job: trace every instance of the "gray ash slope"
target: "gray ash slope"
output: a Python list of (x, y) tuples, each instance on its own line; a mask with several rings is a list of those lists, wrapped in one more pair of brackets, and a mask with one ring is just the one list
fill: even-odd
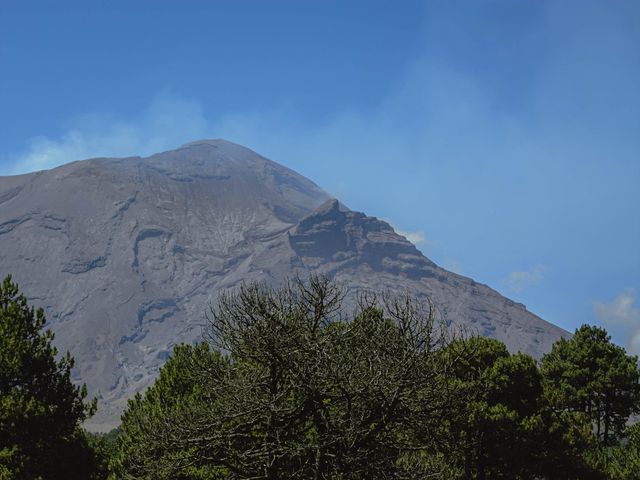
[(406, 292), (432, 300), (447, 320), (504, 341), (512, 351), (522, 350), (537, 356), (550, 349), (551, 344), (566, 332), (540, 318), (486, 286), (438, 267), (383, 221), (344, 208), (310, 180), (243, 147), (223, 140), (206, 140), (145, 158), (95, 159), (74, 162), (48, 171), (0, 178), (0, 275), (11, 273), (36, 306), (44, 306), (60, 350), (70, 350), (76, 359), (75, 378), (87, 383), (92, 394), (98, 396), (102, 411), (93, 421), (93, 428), (106, 429), (118, 423), (118, 415), (130, 396), (150, 385), (175, 343), (195, 340), (201, 335), (206, 308), (220, 290), (234, 287), (245, 281), (265, 281), (275, 284), (293, 274), (325, 273), (352, 288)]

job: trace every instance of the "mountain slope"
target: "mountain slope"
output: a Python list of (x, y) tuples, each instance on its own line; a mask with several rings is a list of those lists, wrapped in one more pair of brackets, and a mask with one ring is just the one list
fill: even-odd
[(47, 171), (12, 177), (0, 177), (0, 274), (11, 273), (35, 304), (44, 306), (61, 350), (69, 349), (77, 359), (76, 378), (88, 383), (91, 393), (100, 397), (101, 413), (94, 421), (106, 429), (114, 424), (128, 397), (150, 384), (175, 343), (200, 337), (206, 308), (220, 290), (253, 280), (275, 283), (292, 274), (326, 273), (354, 289), (392, 290), (430, 298), (448, 321), (503, 340), (513, 350), (524, 350), (539, 357), (564, 332), (482, 284), (439, 268), (385, 222), (346, 209), (309, 180), (241, 146), (220, 140), (196, 142), (146, 158), (97, 159), (75, 162)]

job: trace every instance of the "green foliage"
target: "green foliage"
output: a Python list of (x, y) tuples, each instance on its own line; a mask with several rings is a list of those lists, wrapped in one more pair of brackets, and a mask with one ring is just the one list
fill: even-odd
[(23, 479), (88, 479), (93, 475), (93, 454), (78, 425), (96, 410), (96, 401), (85, 403), (86, 387), (75, 387), (69, 378), (74, 361), (69, 353), (56, 360), (57, 352), (53, 344), (54, 334), (49, 330), (43, 330), (46, 320), (42, 309), (34, 310), (8, 276), (0, 286), (0, 478)]
[(509, 353), (501, 341), (479, 337), (457, 338), (433, 318), (433, 310), (407, 298), (362, 297), (352, 317), (345, 315), (344, 290), (323, 278), (312, 278), (307, 284), (297, 280), (276, 291), (256, 284), (222, 296), (210, 315), (207, 343), (177, 346), (152, 387), (130, 400), (119, 429), (104, 435), (84, 433), (77, 425), (95, 410), (95, 403), (85, 404), (86, 391), (71, 384), (69, 375), (74, 362), (68, 354), (58, 360), (41, 310), (33, 311), (8, 277), (0, 294), (0, 480), (77, 478), (162, 480), (275, 479), (451, 479), (640, 480), (640, 425), (627, 427), (630, 415), (638, 411), (640, 395), (638, 361), (613, 344), (603, 328), (583, 326), (571, 340), (559, 340), (539, 367), (529, 355)]
[(529, 441), (532, 446), (531, 465), (531, 470), (538, 473), (538, 477), (550, 480), (595, 480), (603, 477), (584, 459), (584, 453), (596, 447), (589, 420), (580, 412), (556, 412), (547, 405), (543, 403), (538, 413), (530, 418), (528, 427)]
[(628, 428), (620, 445), (609, 447), (602, 446), (598, 448), (588, 451), (586, 455), (589, 462), (594, 469), (604, 473), (605, 477), (609, 480), (640, 480), (640, 422)]
[(276, 291), (253, 285), (221, 298), (210, 318), (210, 342), (217, 351), (227, 352), (224, 356), (212, 353), (204, 346), (178, 348), (158, 381), (145, 395), (133, 399), (123, 417), (122, 434), (117, 465), (119, 478), (229, 478), (419, 478), (406, 471), (419, 463), (422, 472), (431, 474), (447, 465), (445, 458), (420, 455), (412, 433), (413, 425), (448, 415), (452, 404), (445, 391), (442, 372), (449, 371), (448, 358), (436, 354), (445, 344), (444, 332), (429, 314), (408, 301), (385, 302), (383, 309), (376, 298), (362, 300), (357, 314), (349, 322), (342, 318), (342, 290), (324, 279), (313, 279), (307, 284), (296, 282)]
[(640, 374), (637, 357), (627, 355), (623, 348), (611, 343), (610, 337), (603, 328), (585, 325), (578, 329), (570, 340), (562, 339), (554, 344), (551, 352), (543, 357), (541, 368), (545, 381), (545, 389), (548, 400), (555, 409), (574, 412), (582, 412), (593, 422), (598, 443), (603, 446), (613, 445), (621, 436), (630, 415), (640, 411)]
[[(636, 478), (640, 434), (633, 426), (621, 446), (598, 446), (592, 425), (599, 417), (607, 432), (599, 440), (621, 435), (621, 427), (634, 409), (637, 367), (621, 348), (611, 345), (604, 330), (584, 326), (573, 339), (558, 342), (544, 360), (542, 370), (527, 354), (510, 354), (502, 342), (481, 337), (449, 339), (444, 326), (436, 323), (430, 309), (421, 308), (408, 299), (363, 298), (352, 318), (344, 316), (343, 290), (323, 279), (313, 278), (306, 284), (296, 281), (277, 291), (253, 284), (223, 297), (211, 312), (208, 344), (177, 346), (153, 387), (129, 401), (112, 464), (114, 479), (189, 479), (282, 478), (353, 479), (386, 478), (598, 480)], [(594, 408), (596, 397), (607, 401)], [(598, 388), (598, 397), (588, 391)], [(602, 416), (592, 416), (595, 408)]]
[(120, 428), (116, 428), (107, 433), (93, 433), (85, 432), (85, 434), (89, 447), (93, 453), (94, 458), (95, 470), (94, 476), (96, 480), (100, 480), (107, 479), (109, 476), (111, 459), (115, 457), (117, 449), (117, 441), (120, 434)]
[(529, 356), (522, 354), (510, 355), (504, 344), (496, 340), (479, 337), (454, 341), (443, 353), (448, 356), (462, 358), (456, 365), (451, 386), (460, 393), (454, 397), (462, 401), (455, 410), (456, 414), (446, 419), (446, 427), (449, 437), (444, 453), (448, 450), (459, 466), (461, 478), (531, 478), (538, 449), (532, 438), (539, 426), (534, 417), (538, 410), (542, 390), (540, 377), (535, 361)]
[(158, 379), (143, 395), (138, 394), (129, 401), (127, 409), (124, 413), (111, 466), (112, 471), (119, 480), (130, 478), (156, 480), (169, 479), (210, 480), (221, 478), (221, 470), (216, 467), (208, 467), (207, 448), (198, 449), (193, 446), (200, 443), (197, 438), (188, 438), (180, 434), (180, 429), (189, 421), (192, 414), (202, 408), (208, 408), (214, 415), (218, 408), (216, 400), (204, 386), (202, 377), (195, 374), (200, 368), (225, 370), (228, 363), (219, 353), (212, 351), (205, 343), (193, 346), (181, 344), (174, 347), (173, 354), (161, 370)]

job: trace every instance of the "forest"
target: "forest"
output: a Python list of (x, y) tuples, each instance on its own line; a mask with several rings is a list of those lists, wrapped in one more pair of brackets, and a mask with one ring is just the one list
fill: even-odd
[(474, 334), (443, 321), (436, 305), (408, 296), (401, 297), (379, 292), (351, 293), (345, 286), (322, 277), (291, 279), (278, 289), (251, 283), (221, 295), (207, 314), (207, 326), (203, 340), (195, 345), (178, 344), (151, 387), (130, 399), (119, 427), (108, 434), (88, 434), (82, 425), (100, 406), (88, 397), (86, 387), (72, 384), (73, 357), (57, 352), (42, 309), (34, 309), (9, 275), (0, 285), (0, 480), (107, 479), (493, 479), (640, 479), (640, 379), (639, 360), (614, 343), (602, 327), (583, 325), (569, 338), (559, 339), (539, 361), (524, 353), (509, 352), (502, 342)]

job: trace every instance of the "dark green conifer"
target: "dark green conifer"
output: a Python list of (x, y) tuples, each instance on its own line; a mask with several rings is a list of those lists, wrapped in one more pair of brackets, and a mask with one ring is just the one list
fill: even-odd
[(54, 335), (50, 330), (44, 330), (46, 320), (43, 310), (30, 307), (25, 296), (20, 293), (17, 286), (8, 275), (0, 286), (0, 479), (22, 480), (88, 479), (92, 474), (92, 455), (83, 433), (79, 428), (80, 423), (94, 413), (96, 406), (96, 401), (85, 403), (87, 395), (86, 386), (75, 386), (71, 381), (71, 370), (75, 362), (69, 353), (58, 358), (57, 351), (53, 345)]
[(640, 411), (640, 371), (637, 357), (628, 355), (623, 348), (612, 343), (611, 338), (604, 329), (596, 326), (582, 325), (570, 340), (562, 339), (555, 343), (551, 352), (543, 357), (541, 369), (545, 382), (545, 390), (550, 403), (558, 410), (584, 413), (593, 422), (596, 438), (600, 445), (608, 446), (616, 443), (623, 433), (627, 421), (631, 415)]

